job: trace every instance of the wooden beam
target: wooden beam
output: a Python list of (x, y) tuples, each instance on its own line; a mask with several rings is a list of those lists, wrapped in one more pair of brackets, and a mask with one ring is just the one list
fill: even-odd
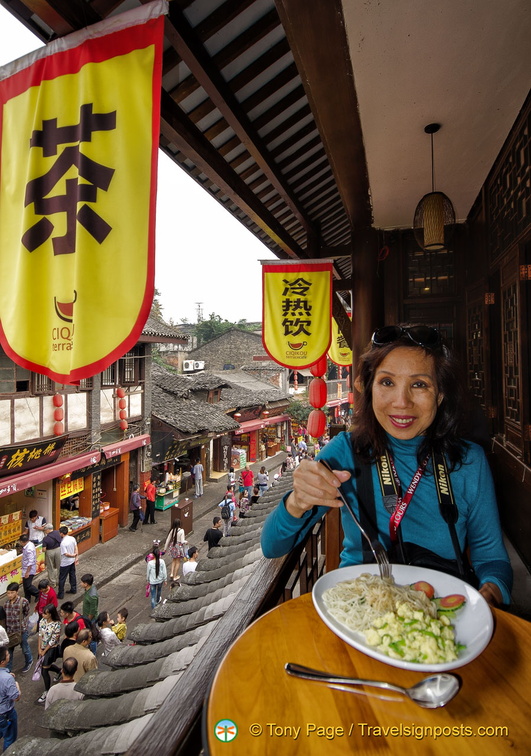
[(343, 203), (352, 225), (361, 228), (370, 227), (372, 223), (368, 175), (356, 94), (341, 0), (327, 0), (323, 2), (310, 2), (306, 0), (274, 0), (283, 25), (333, 172)]
[(174, 5), (170, 4), (169, 20), (166, 24), (166, 35), (181, 57), (205, 91), (212, 102), (219, 111), (264, 172), (272, 185), (292, 211), (308, 234), (312, 234), (312, 224), (290, 189), (282, 174), (272, 160), (262, 139), (254, 129), (245, 111), (225, 82), (219, 71), (215, 67), (184, 16)]
[(348, 346), (352, 351), (352, 322), (348, 315), (348, 314), (340, 300), (337, 296), (334, 296), (332, 303), (332, 313), (340, 331), (344, 337)]
[(176, 104), (168, 93), (162, 91), (162, 108), (161, 131), (164, 136), (191, 160), (239, 207), (280, 246), (290, 258), (307, 258), (306, 252), (298, 246), (283, 227), (266, 208), (240, 177), (231, 170), (227, 163), (193, 123), (192, 124), (180, 107)]

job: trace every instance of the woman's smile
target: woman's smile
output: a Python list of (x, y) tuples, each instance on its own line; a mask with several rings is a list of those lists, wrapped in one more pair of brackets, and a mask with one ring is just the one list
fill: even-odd
[(424, 434), (435, 418), (438, 406), (444, 397), (438, 392), (433, 358), (418, 347), (397, 347), (387, 355), (376, 370), (372, 391), (373, 410), (378, 421), (385, 431), (394, 437), (407, 440)]

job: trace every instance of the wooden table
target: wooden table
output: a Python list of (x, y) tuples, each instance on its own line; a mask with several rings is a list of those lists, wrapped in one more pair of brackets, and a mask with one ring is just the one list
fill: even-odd
[[(531, 753), (531, 624), (515, 616), (496, 610), (494, 635), (485, 651), (477, 659), (454, 671), (462, 680), (461, 692), (444, 708), (429, 711), (402, 697), (390, 701), (367, 695), (332, 690), (324, 685), (289, 677), (283, 668), (288, 661), (345, 675), (390, 681), (406, 688), (423, 678), (423, 674), (393, 667), (363, 654), (339, 639), (319, 618), (314, 608), (310, 593), (276, 607), (249, 626), (227, 652), (213, 681), (206, 708), (204, 744), (209, 756), (263, 756), (267, 754), (316, 756), (354, 753), (358, 756), (397, 754), (428, 756), (455, 754), (490, 756)], [(216, 723), (231, 719), (237, 726), (237, 736), (229, 742), (222, 742), (214, 736)]]

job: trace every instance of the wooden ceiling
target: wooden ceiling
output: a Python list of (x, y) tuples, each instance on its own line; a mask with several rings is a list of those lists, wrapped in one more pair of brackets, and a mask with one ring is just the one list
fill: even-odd
[[(373, 226), (373, 207), (378, 228), (410, 226), (415, 204), (428, 189), (429, 155), (423, 126), (430, 121), (443, 121), (437, 156), (453, 183), (450, 194), (464, 219), (523, 102), (529, 81), (528, 8), (526, 0), (482, 0), (496, 28), (461, 0), (446, 0), (440, 8), (430, 0), (411, 0), (407, 7), (356, 0), (170, 0), (165, 32), (160, 148), (266, 245), (278, 258), (335, 257), (336, 290), (350, 288), (353, 261), (363, 248), (363, 232)], [(0, 0), (2, 4), (45, 42), (137, 6), (146, 0)]]

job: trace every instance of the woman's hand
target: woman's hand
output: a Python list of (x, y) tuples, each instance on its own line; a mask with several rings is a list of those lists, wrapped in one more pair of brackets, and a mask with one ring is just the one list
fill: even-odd
[(491, 582), (487, 582), (480, 587), (479, 592), (487, 602), (491, 605), (495, 607), (499, 607), (503, 602), (503, 598), (500, 590), (498, 586)]
[(316, 506), (341, 507), (343, 503), (337, 498), (339, 486), (352, 476), (349, 472), (336, 470), (332, 472), (317, 461), (303, 460), (294, 472), (293, 479), (293, 490), (286, 501), (286, 508), (292, 516), (299, 518), (308, 510)]

